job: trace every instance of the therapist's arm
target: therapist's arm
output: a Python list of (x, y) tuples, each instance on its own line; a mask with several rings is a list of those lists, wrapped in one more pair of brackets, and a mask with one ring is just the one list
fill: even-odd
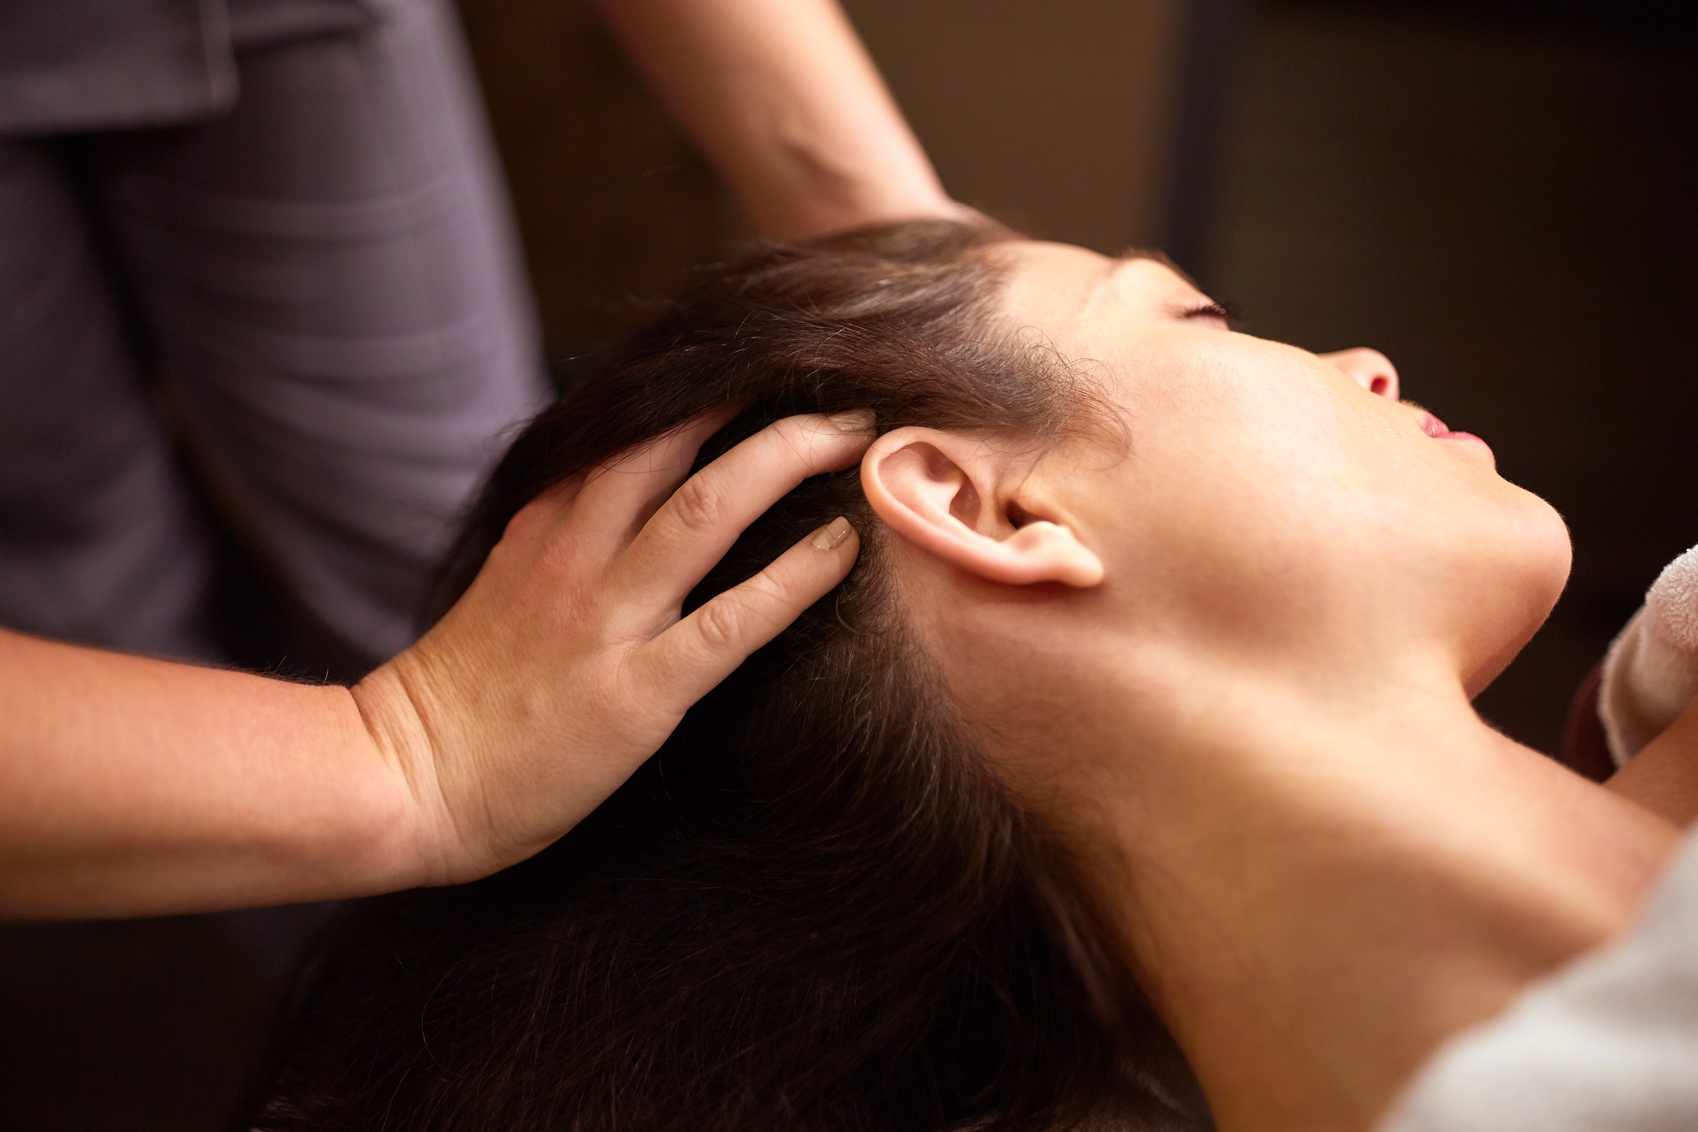
[(0, 918), (65, 918), (161, 914), (352, 896), (474, 879), (521, 860), (558, 838), (620, 785), (662, 742), (691, 704), (846, 575), (858, 545), (846, 523), (804, 539), (761, 574), (679, 620), (681, 600), (755, 517), (807, 475), (852, 465), (871, 438), (862, 421), (804, 417), (778, 422), (712, 463), (676, 494), (700, 444), (721, 422), (707, 419), (625, 455), (608, 472), (548, 493), (519, 512), (467, 593), (427, 636), (352, 688), (306, 685), (47, 642), (0, 630)]
[(1694, 699), (1671, 725), (1636, 754), (1604, 783), (1606, 787), (1681, 826), (1688, 826), (1698, 820), (1698, 699)]
[(762, 234), (776, 240), (801, 239), (871, 223), (931, 216), (962, 218), (973, 214), (950, 199), (836, 0), (598, 0), (598, 6), (667, 104), (732, 185)]

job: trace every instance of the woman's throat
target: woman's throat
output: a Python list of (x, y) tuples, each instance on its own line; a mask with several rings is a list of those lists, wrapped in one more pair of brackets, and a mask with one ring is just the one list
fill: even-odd
[(1314, 702), (1237, 704), (1161, 737), (1149, 733), (1119, 756), (1134, 771), (1118, 779), (1096, 776), (1092, 800), (1075, 812), (1097, 816), (1084, 838), (1102, 851), (1101, 891), (1152, 1001), (1190, 1059), (1225, 1132), (1367, 1129), (1442, 1040), (1498, 1012), (1528, 983), (1625, 928), (1678, 836), (1673, 827), (1484, 726), (1458, 691), (1449, 707), (1429, 702), (1420, 712), (1380, 713), (1369, 728), (1329, 719)]

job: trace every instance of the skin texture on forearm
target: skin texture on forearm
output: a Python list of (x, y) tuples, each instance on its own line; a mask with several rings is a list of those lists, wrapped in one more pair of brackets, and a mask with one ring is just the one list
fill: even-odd
[(1694, 700), (1673, 724), (1638, 753), (1605, 783), (1606, 787), (1679, 825), (1687, 826), (1698, 819), (1698, 700)]
[(802, 239), (872, 223), (927, 216), (959, 216), (965, 211), (951, 201), (845, 16), (834, 0), (598, 0), (598, 7), (674, 113), (726, 177), (763, 235), (776, 240)]
[(859, 543), (842, 519), (804, 539), (757, 574), (683, 617), (680, 603), (753, 519), (808, 476), (852, 466), (872, 437), (870, 413), (776, 421), (691, 477), (696, 452), (725, 416), (700, 418), (540, 495), (513, 517), (467, 592), (427, 635), (351, 688), (311, 686), (46, 642), (0, 630), (0, 918), (80, 918), (152, 915), (357, 896), (408, 887), (469, 881), (519, 862), (554, 841), (612, 793), (659, 746), (693, 703), (847, 575)]
[(411, 854), (403, 780), (372, 741), (349, 689), (300, 684), (53, 643), (0, 630), (0, 913), (0, 917), (41, 919), (162, 914), (363, 894), (408, 885)]

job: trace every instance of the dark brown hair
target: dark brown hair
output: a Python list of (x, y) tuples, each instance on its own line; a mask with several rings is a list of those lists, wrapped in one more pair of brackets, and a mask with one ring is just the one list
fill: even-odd
[[(532, 860), (477, 884), (371, 900), (343, 915), (309, 969), (245, 1127), (269, 1132), (629, 1130), (883, 1132), (929, 1129), (1037, 1129), (1120, 1121), (1135, 1127), (1197, 1127), (1199, 1104), (1175, 1049), (1143, 1005), (1059, 840), (1000, 787), (963, 733), (923, 654), (906, 635), (886, 566), (885, 538), (851, 471), (811, 478), (761, 518), (689, 600), (693, 605), (749, 576), (805, 534), (842, 513), (863, 532), (862, 555), (851, 577), (694, 709), (655, 757), (568, 836)], [(762, 254), (712, 273), (525, 429), (492, 476), (447, 567), (444, 601), (465, 587), (515, 511), (544, 488), (719, 405), (745, 408), (702, 452), (702, 462), (784, 415), (872, 408), (880, 431), (913, 424), (960, 430), (1019, 430), (1042, 442), (1078, 425), (1089, 400), (1055, 361), (993, 329), (997, 271), (984, 251), (1001, 233), (937, 222), (898, 225)]]

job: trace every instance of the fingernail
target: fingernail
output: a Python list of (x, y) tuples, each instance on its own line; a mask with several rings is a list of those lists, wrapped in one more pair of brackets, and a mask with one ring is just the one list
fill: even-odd
[(845, 517), (839, 517), (831, 523), (817, 530), (810, 543), (813, 548), (822, 551), (828, 551), (836, 549), (848, 538), (854, 528)]
[(843, 432), (867, 432), (873, 429), (876, 417), (871, 409), (857, 409), (831, 415), (826, 418), (834, 427)]

